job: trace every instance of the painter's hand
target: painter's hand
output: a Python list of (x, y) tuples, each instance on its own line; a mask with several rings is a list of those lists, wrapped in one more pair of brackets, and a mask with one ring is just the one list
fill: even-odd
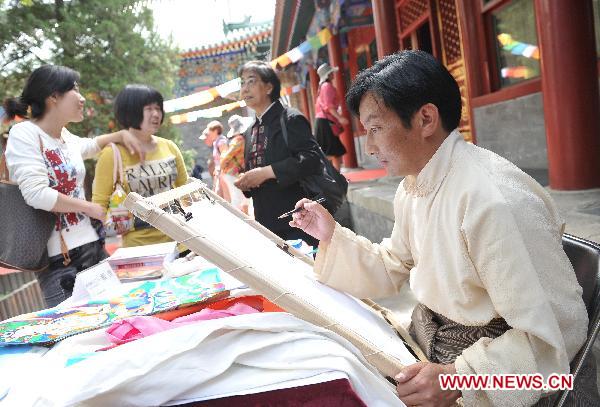
[(297, 202), (295, 208), (304, 207), (301, 211), (292, 214), (293, 220), (289, 222), (290, 226), (298, 228), (322, 242), (327, 243), (331, 240), (335, 226), (335, 221), (331, 214), (320, 204), (305, 198)]
[(440, 385), (439, 379), (439, 375), (444, 374), (456, 374), (454, 364), (445, 365), (426, 362), (419, 362), (404, 368), (395, 378), (397, 382), (397, 391), (400, 399), (408, 406), (422, 406), (426, 407), (447, 406), (452, 406), (461, 395), (460, 391), (456, 390), (443, 390)]

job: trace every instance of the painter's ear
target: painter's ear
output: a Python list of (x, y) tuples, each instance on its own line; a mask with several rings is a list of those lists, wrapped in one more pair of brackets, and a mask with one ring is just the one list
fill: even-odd
[(418, 122), (421, 128), (423, 137), (428, 137), (434, 134), (438, 127), (440, 123), (440, 118), (438, 109), (435, 105), (431, 103), (427, 103), (420, 108), (418, 112)]

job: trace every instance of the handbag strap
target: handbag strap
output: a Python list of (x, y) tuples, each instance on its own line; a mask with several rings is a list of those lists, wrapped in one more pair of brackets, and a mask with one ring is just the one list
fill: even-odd
[[(0, 181), (3, 181), (10, 182), (10, 176), (8, 168), (6, 161), (5, 149), (3, 149), (0, 164)], [(38, 133), (38, 138), (40, 150), (41, 155), (43, 156), (43, 143), (40, 135)]]
[(280, 117), (280, 123), (284, 140), (286, 146), (290, 146), (288, 144), (288, 136), (287, 129), (284, 117), (285, 113), (286, 115), (286, 110), (284, 109)]
[[(284, 116), (286, 112), (285, 108), (280, 117), (280, 123), (282, 131), (283, 138), (286, 145), (289, 149), (288, 138), (288, 134), (287, 130), (286, 123)], [(317, 143), (317, 150), (319, 154), (319, 157), (324, 165), (325, 165), (325, 161), (328, 161), (320, 146)]]
[(4, 150), (3, 150), (1, 159), (0, 164), (0, 181), (9, 181), (9, 175), (8, 168), (6, 163), (6, 159)]
[[(57, 223), (59, 238), (60, 239), (61, 253), (63, 257), (63, 265), (68, 266), (71, 262), (71, 257), (70, 259), (69, 249), (64, 237), (62, 230), (62, 224), (61, 215), (58, 211), (54, 213), (57, 218)], [(38, 138), (41, 156), (42, 154), (42, 158), (44, 149), (43, 146), (43, 142), (40, 134), (38, 134)]]
[(113, 143), (110, 143), (111, 147), (113, 151), (113, 187), (118, 183), (123, 184), (124, 177), (122, 159), (119, 148)]

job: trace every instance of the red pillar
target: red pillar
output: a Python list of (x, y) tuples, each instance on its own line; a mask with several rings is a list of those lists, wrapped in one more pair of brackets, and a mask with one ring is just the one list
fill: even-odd
[(310, 111), (308, 97), (307, 92), (305, 88), (302, 88), (300, 92), (301, 102), (301, 106), (302, 112), (309, 121), (310, 122), (311, 121), (310, 116)]
[(398, 34), (395, 16), (395, 1), (385, 0), (372, 0), (372, 6), (376, 39), (378, 58), (380, 59), (399, 50), (398, 39)]
[(316, 70), (314, 66), (310, 66), (309, 69), (309, 78), (311, 89), (313, 107), (314, 106), (316, 105), (317, 96), (318, 94), (318, 90), (319, 78)]
[(347, 119), (349, 124), (344, 127), (344, 132), (340, 135), (340, 139), (348, 152), (343, 157), (343, 163), (346, 168), (357, 168), (357, 161), (354, 143), (354, 139), (351, 122), (351, 116), (346, 106), (345, 100), (346, 88), (343, 76), (344, 74), (344, 65), (342, 57), (342, 51), (339, 36), (337, 35), (333, 35), (328, 44), (328, 49), (330, 64), (332, 66), (338, 67), (339, 69), (334, 76), (335, 86), (342, 109), (342, 115)]
[(542, 88), (547, 141), (550, 187), (559, 190), (587, 189), (600, 187), (600, 107), (594, 34), (592, 0), (575, 1), (565, 0), (535, 0), (536, 19), (541, 59)]

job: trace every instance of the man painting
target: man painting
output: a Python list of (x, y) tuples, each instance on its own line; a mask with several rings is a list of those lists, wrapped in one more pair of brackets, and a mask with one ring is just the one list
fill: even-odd
[[(304, 208), (290, 222), (321, 241), (314, 269), (322, 282), (360, 298), (390, 296), (408, 281), (419, 303), (412, 316), (411, 333), (429, 359), (407, 367), (396, 376), (398, 395), (406, 405), (433, 406), (452, 405), (461, 395), (466, 406), (497, 405), (501, 406), (550, 405), (550, 393), (539, 390), (491, 391), (475, 390), (452, 391), (440, 389), (439, 374), (541, 374), (546, 378), (553, 373), (569, 373), (569, 364), (586, 338), (587, 314), (576, 277), (561, 244), (562, 222), (547, 192), (530, 177), (506, 160), (489, 151), (467, 143), (456, 129), (460, 121), (461, 103), (458, 85), (446, 69), (429, 54), (419, 51), (404, 51), (387, 57), (358, 75), (347, 95), (348, 104), (367, 130), (366, 151), (375, 156), (390, 175), (404, 176), (394, 199), (394, 226), (391, 237), (375, 244), (338, 225), (322, 206), (303, 199), (295, 206)], [(592, 394), (578, 396), (580, 401), (593, 403), (598, 392), (594, 388)]]

